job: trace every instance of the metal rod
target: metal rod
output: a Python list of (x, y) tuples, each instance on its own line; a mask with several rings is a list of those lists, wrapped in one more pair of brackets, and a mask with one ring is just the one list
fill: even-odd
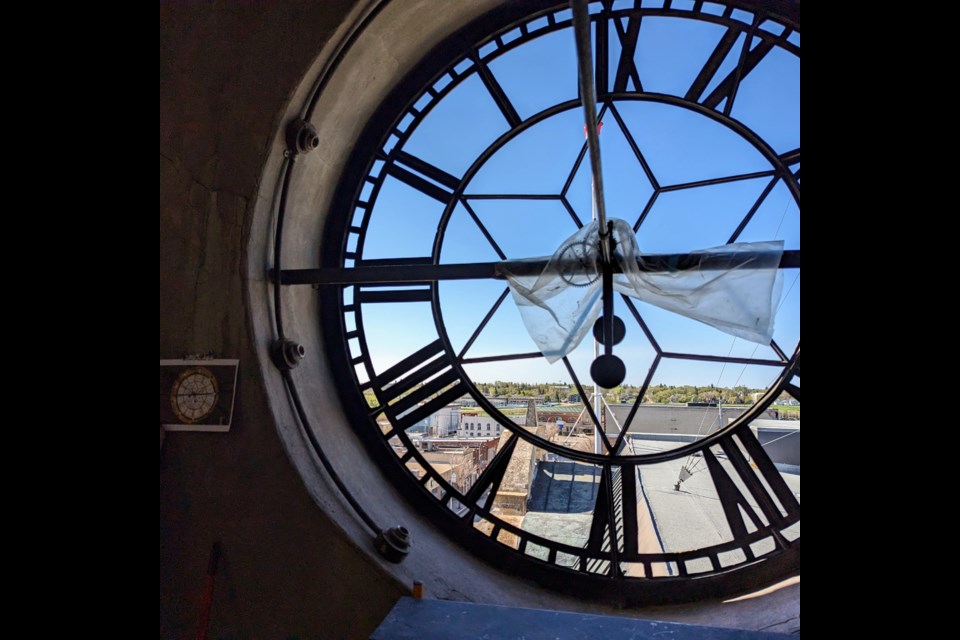
[(613, 320), (614, 314), (613, 310), (614, 306), (613, 287), (613, 270), (606, 266), (603, 270), (602, 284), (603, 310), (603, 322), (602, 326), (605, 355), (610, 356), (613, 352)]
[[(288, 269), (280, 270), (280, 282), (284, 285), (306, 285), (409, 284), (451, 280), (492, 279), (506, 279), (506, 272), (518, 275), (540, 275), (549, 263), (549, 258), (527, 260), (512, 260), (496, 262), (429, 265), (417, 264), (362, 266), (350, 268)], [(640, 271), (649, 273), (682, 271), (691, 269), (706, 270), (715, 270), (736, 268), (749, 269), (755, 268), (755, 260), (760, 254), (744, 252), (719, 252), (707, 254), (645, 254), (637, 261)], [(800, 268), (800, 250), (784, 250), (778, 268), (785, 269)], [(564, 268), (564, 273), (575, 273), (571, 268), (580, 263), (570, 264), (555, 262), (556, 266)], [(269, 275), (273, 283), (277, 282), (276, 271), (271, 269)], [(613, 264), (613, 273), (620, 273), (619, 265)]]
[(593, 178), (593, 191), (596, 202), (601, 241), (601, 251), (605, 263), (611, 263), (610, 247), (607, 241), (608, 234), (604, 199), (599, 139), (597, 128), (596, 98), (591, 49), (590, 21), (586, 0), (571, 0), (578, 67), (578, 79), (581, 102), (584, 112), (587, 140)]

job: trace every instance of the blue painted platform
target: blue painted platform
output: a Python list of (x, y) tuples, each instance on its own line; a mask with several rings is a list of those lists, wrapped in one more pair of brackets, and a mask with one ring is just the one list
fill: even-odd
[(570, 612), (531, 609), (404, 597), (395, 606), (371, 636), (371, 640), (591, 640), (599, 638), (606, 640), (773, 640), (795, 637), (776, 633), (719, 628)]

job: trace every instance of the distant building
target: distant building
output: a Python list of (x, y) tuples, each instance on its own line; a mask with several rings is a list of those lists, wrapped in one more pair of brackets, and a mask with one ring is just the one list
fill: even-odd
[(459, 423), (456, 433), (457, 437), (463, 438), (466, 437), (499, 437), (503, 431), (502, 425), (488, 415), (483, 415), (476, 412), (465, 412), (460, 415)]
[[(688, 405), (640, 404), (629, 427), (629, 433), (670, 433), (692, 435), (705, 435), (729, 424), (747, 411), (748, 407), (710, 404), (706, 403), (699, 404), (689, 403)], [(633, 406), (629, 404), (609, 404), (605, 410), (606, 433), (616, 433), (618, 425), (623, 426)], [(768, 419), (777, 419), (780, 413), (770, 408), (764, 417)]]
[(434, 413), (429, 417), (429, 434), (435, 437), (443, 437), (457, 434), (460, 420), (461, 407), (455, 404), (450, 404)]
[(592, 428), (592, 422), (588, 413), (582, 413), (582, 406), (574, 407), (564, 406), (538, 407), (538, 421), (541, 423), (555, 423), (561, 421), (570, 427), (579, 420), (579, 426), (588, 425)]
[(750, 426), (757, 436), (760, 443), (764, 448), (774, 463), (800, 469), (800, 420), (792, 421), (761, 419), (755, 419)]
[[(459, 438), (454, 436), (445, 438), (417, 438), (413, 439), (414, 446), (422, 451), (437, 451), (442, 452), (446, 451), (467, 449), (476, 451), (476, 461), (479, 468), (483, 469), (489, 461), (493, 459), (498, 449), (499, 443), (499, 438)], [(404, 451), (400, 451), (398, 455), (402, 455)]]
[[(415, 438), (414, 443), (429, 466), (430, 478), (422, 485), (439, 499), (444, 495), (444, 487), (442, 482), (446, 482), (461, 494), (466, 494), (490, 461), (494, 458), (499, 446), (499, 438), (481, 439), (477, 438), (460, 440), (448, 438)], [(428, 471), (415, 459), (410, 459), (406, 464), (409, 471), (419, 480)], [(448, 502), (448, 508), (459, 514), (465, 513), (468, 507), (453, 497)]]

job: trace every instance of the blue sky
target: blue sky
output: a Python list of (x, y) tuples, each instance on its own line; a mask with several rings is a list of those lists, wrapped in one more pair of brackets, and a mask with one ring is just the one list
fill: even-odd
[[(770, 165), (756, 149), (727, 127), (692, 111), (657, 103), (624, 101), (615, 103), (627, 131), (607, 112), (601, 137), (607, 214), (634, 223), (654, 190), (628, 143), (628, 132), (644, 155), (661, 187), (770, 169)], [(583, 143), (583, 112), (577, 107), (544, 120), (506, 144), (478, 171), (464, 190), (469, 204), (509, 259), (551, 255), (577, 227), (559, 200), (525, 201), (508, 196), (522, 194), (559, 195)], [(771, 179), (764, 177), (660, 194), (637, 234), (639, 246), (645, 252), (682, 252), (724, 244)], [(471, 73), (424, 119), (404, 146), (404, 150), (460, 178), (479, 154), (510, 128), (476, 73)], [(571, 30), (564, 28), (495, 59), (489, 67), (523, 120), (561, 101), (576, 99), (576, 64)], [(646, 17), (642, 25), (635, 61), (646, 91), (682, 96), (726, 30), (723, 26), (690, 20)], [(731, 115), (765, 138), (779, 154), (799, 147), (799, 58), (775, 48), (742, 82)], [(365, 258), (429, 256), (443, 204), (389, 176), (376, 202), (364, 250)], [(363, 323), (375, 365), (381, 370), (438, 337), (427, 303), (367, 305)], [(655, 338), (666, 351), (764, 358), (774, 357), (770, 348), (736, 339), (704, 325), (637, 302)], [(443, 318), (455, 347), (460, 348), (506, 286), (503, 281), (461, 281), (440, 283)], [(652, 383), (766, 387), (780, 370), (770, 367), (663, 360)], [(784, 240), (787, 249), (799, 249), (799, 211), (786, 187), (778, 181), (743, 232), (739, 240)], [(467, 354), (471, 357), (535, 351), (509, 296)], [(496, 261), (498, 256), (463, 206), (458, 203), (446, 230), (440, 260), (445, 263)], [(466, 366), (475, 381), (570, 382), (565, 366), (538, 359)], [(641, 384), (655, 352), (620, 300), (616, 312), (627, 323), (627, 338), (615, 351), (627, 364), (627, 384)], [(775, 340), (790, 353), (799, 339), (799, 270), (784, 271), (784, 296), (777, 315)], [(566, 197), (582, 221), (591, 217), (590, 166), (583, 162)], [(586, 340), (570, 357), (583, 383), (588, 384), (593, 341)], [(707, 91), (735, 65), (741, 44), (736, 44)], [(618, 39), (611, 29), (611, 71), (620, 55)], [(470, 199), (468, 195), (501, 195), (504, 199)]]

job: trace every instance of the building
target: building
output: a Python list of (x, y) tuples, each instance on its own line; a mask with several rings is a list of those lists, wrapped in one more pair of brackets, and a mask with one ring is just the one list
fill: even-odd
[(456, 433), (458, 437), (462, 438), (467, 437), (480, 437), (487, 438), (494, 437), (499, 438), (503, 431), (503, 426), (488, 415), (477, 412), (462, 412), (459, 418), (459, 422)]
[(578, 428), (586, 428), (591, 431), (593, 427), (589, 413), (583, 411), (582, 405), (574, 407), (559, 405), (561, 406), (540, 407), (537, 409), (539, 422), (548, 423), (564, 423), (567, 428), (572, 428), (576, 424)]
[(443, 437), (457, 434), (459, 430), (461, 406), (452, 404), (444, 407), (429, 416), (429, 431), (432, 436), (439, 437)]
[[(672, 404), (640, 404), (629, 426), (630, 433), (664, 433), (683, 434), (692, 436), (709, 434), (728, 424), (745, 413), (748, 408), (740, 406), (714, 405), (701, 406)], [(618, 432), (617, 425), (623, 427), (633, 407), (633, 404), (607, 404), (605, 409), (606, 429), (608, 433)], [(768, 412), (768, 419), (777, 419), (778, 413), (771, 408)]]

